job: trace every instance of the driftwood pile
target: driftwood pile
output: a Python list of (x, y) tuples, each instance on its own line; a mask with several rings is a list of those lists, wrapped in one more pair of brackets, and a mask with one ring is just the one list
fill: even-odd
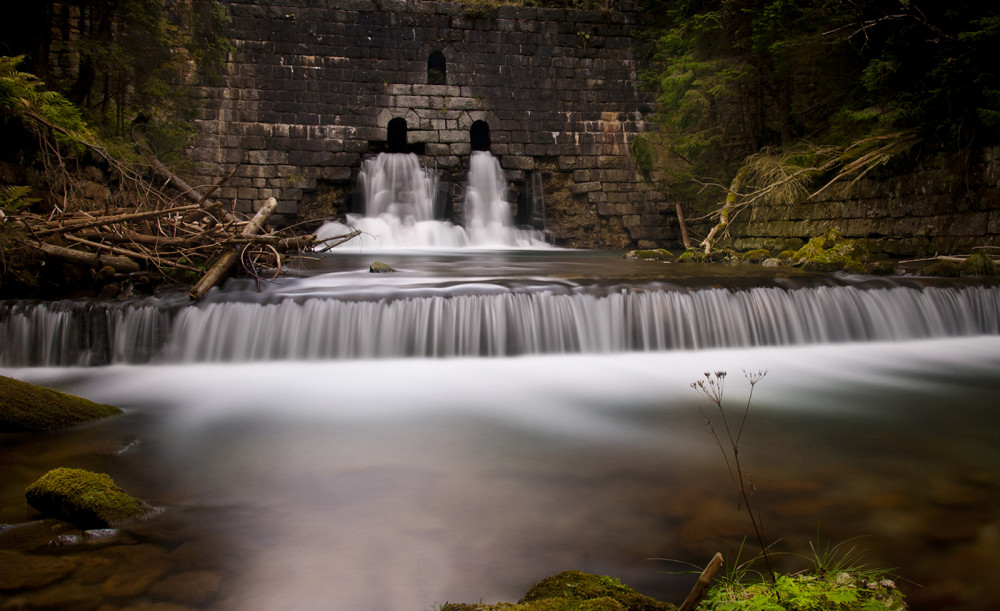
[(262, 204), (251, 219), (244, 218), (208, 198), (226, 178), (203, 195), (172, 175), (193, 203), (185, 205), (166, 204), (156, 209), (105, 209), (100, 213), (81, 211), (44, 216), (27, 213), (18, 214), (17, 219), (24, 229), (23, 244), (55, 259), (96, 269), (99, 274), (107, 276), (152, 273), (187, 282), (198, 278), (189, 294), (192, 299), (198, 300), (229, 274), (239, 261), (248, 274), (260, 278), (265, 274), (275, 276), (280, 273), (283, 257), (321, 247), (327, 250), (360, 234), (354, 232), (319, 242), (313, 234), (286, 236), (267, 230), (266, 222), (278, 206), (273, 197)]

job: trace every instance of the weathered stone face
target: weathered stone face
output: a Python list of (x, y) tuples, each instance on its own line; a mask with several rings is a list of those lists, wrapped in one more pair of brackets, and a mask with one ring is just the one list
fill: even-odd
[(240, 161), (245, 163), (220, 196), (249, 211), (253, 202), (276, 196), (281, 214), (295, 216), (302, 200), (319, 201), (316, 191), (347, 193), (363, 157), (400, 144), (388, 135), (389, 121), (405, 120), (406, 147), (441, 172), (443, 183), (464, 184), (473, 145), (472, 126), (488, 126), (489, 150), (499, 159), (515, 191), (524, 193), (533, 173), (542, 173), (550, 200), (573, 203), (551, 218), (549, 228), (563, 244), (601, 247), (656, 246), (672, 239), (676, 232), (662, 195), (641, 182), (629, 153), (633, 136), (647, 129), (644, 117), (651, 101), (637, 90), (637, 68), (631, 54), (631, 36), (637, 17), (633, 6), (621, 11), (580, 11), (511, 7), (480, 9), (451, 3), (339, 1), (321, 9), (307, 0), (288, 0), (279, 7), (235, 0), (225, 3), (233, 20), (230, 35), (237, 49), (220, 84), (203, 88), (207, 103), (199, 124), (201, 136), (191, 155), (206, 181), (212, 181)]
[[(730, 227), (733, 237), (728, 243), (739, 250), (765, 248), (775, 253), (785, 249), (784, 243), (790, 238), (805, 240), (835, 230), (845, 238), (864, 241), (872, 252), (897, 257), (920, 257), (941, 254), (969, 253), (976, 247), (1000, 244), (1000, 145), (982, 149), (970, 162), (960, 159), (934, 159), (891, 176), (866, 177), (854, 184), (835, 185), (814, 198), (789, 206), (759, 206)], [(707, 233), (709, 224), (693, 227), (696, 232)]]

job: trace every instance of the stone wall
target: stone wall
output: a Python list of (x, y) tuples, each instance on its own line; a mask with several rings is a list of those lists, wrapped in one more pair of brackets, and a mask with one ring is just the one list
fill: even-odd
[(248, 0), (227, 0), (236, 50), (219, 85), (204, 88), (205, 110), (199, 122), (201, 137), (190, 154), (201, 180), (210, 183), (241, 161), (243, 165), (220, 196), (246, 210), (273, 195), (285, 220), (343, 212), (350, 206), (351, 185), (364, 157), (391, 148), (388, 127), (391, 120), (405, 119), (406, 149), (419, 155), (423, 165), (440, 169), (447, 199), (459, 215), (475, 125), (488, 128), (488, 149), (498, 158), (515, 192), (510, 199), (526, 204), (531, 198), (531, 184), (541, 178), (547, 202), (547, 225), (560, 245), (615, 248), (662, 246), (676, 241), (676, 222), (662, 195), (644, 184), (636, 173), (630, 152), (632, 136), (645, 130), (650, 100), (639, 91), (631, 38), (638, 16), (628, 0), (615, 11), (580, 11), (515, 7), (481, 8), (452, 3), (379, 0), (286, 0), (270, 5)]
[[(884, 169), (871, 178), (865, 178), (852, 185), (846, 184), (832, 187), (811, 200), (788, 206), (760, 206), (734, 223), (728, 245), (741, 250), (760, 248), (778, 250), (791, 238), (808, 239), (834, 229), (849, 238), (867, 240), (871, 250), (895, 257), (917, 257), (948, 254), (968, 253), (976, 246), (1000, 246), (1000, 146), (985, 147), (971, 164), (963, 160), (940, 155), (916, 166), (898, 170)], [(697, 226), (694, 231), (699, 235), (707, 234), (709, 226)]]

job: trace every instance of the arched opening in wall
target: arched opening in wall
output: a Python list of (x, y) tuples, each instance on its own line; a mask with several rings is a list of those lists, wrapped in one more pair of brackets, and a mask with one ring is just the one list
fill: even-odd
[(407, 125), (405, 119), (397, 117), (390, 120), (387, 127), (387, 144), (389, 153), (404, 153), (408, 152), (407, 139)]
[(473, 122), (470, 128), (470, 142), (472, 151), (484, 151), (489, 152), (491, 147), (489, 126), (484, 120), (478, 120)]
[(427, 62), (427, 84), (434, 85), (446, 85), (446, 59), (443, 53), (439, 51), (434, 51), (429, 56)]

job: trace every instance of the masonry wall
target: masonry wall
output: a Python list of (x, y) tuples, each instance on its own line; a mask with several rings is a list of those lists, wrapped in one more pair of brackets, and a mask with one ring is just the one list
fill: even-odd
[[(211, 182), (241, 161), (244, 165), (222, 191), (221, 198), (247, 209), (273, 195), (285, 220), (329, 215), (351, 207), (351, 186), (364, 157), (387, 149), (389, 121), (405, 119), (408, 150), (419, 154), (423, 165), (441, 170), (444, 199), (460, 218), (462, 193), (472, 147), (472, 124), (488, 126), (490, 151), (500, 160), (513, 189), (511, 199), (526, 205), (531, 202), (531, 184), (541, 181), (545, 191), (547, 224), (559, 243), (573, 246), (615, 248), (662, 246), (676, 241), (676, 222), (661, 195), (641, 182), (630, 155), (631, 138), (645, 130), (650, 100), (637, 91), (637, 68), (632, 55), (632, 32), (638, 16), (627, 1), (615, 11), (577, 11), (515, 7), (480, 9), (453, 3), (356, 0), (285, 0), (278, 5), (232, 0), (226, 2), (232, 21), (231, 37), (237, 48), (219, 85), (205, 88), (206, 106), (199, 124), (202, 136), (190, 154), (204, 182)], [(443, 81), (438, 63), (444, 57)]]
[(808, 239), (834, 229), (849, 238), (866, 240), (872, 250), (896, 257), (911, 257), (971, 253), (973, 248), (983, 246), (1000, 246), (1000, 146), (990, 146), (981, 150), (971, 161), (941, 155), (900, 172), (883, 171), (880, 176), (834, 187), (807, 201), (788, 206), (759, 206), (745, 221), (736, 224), (731, 244), (738, 249), (767, 248), (779, 251), (788, 238)]

